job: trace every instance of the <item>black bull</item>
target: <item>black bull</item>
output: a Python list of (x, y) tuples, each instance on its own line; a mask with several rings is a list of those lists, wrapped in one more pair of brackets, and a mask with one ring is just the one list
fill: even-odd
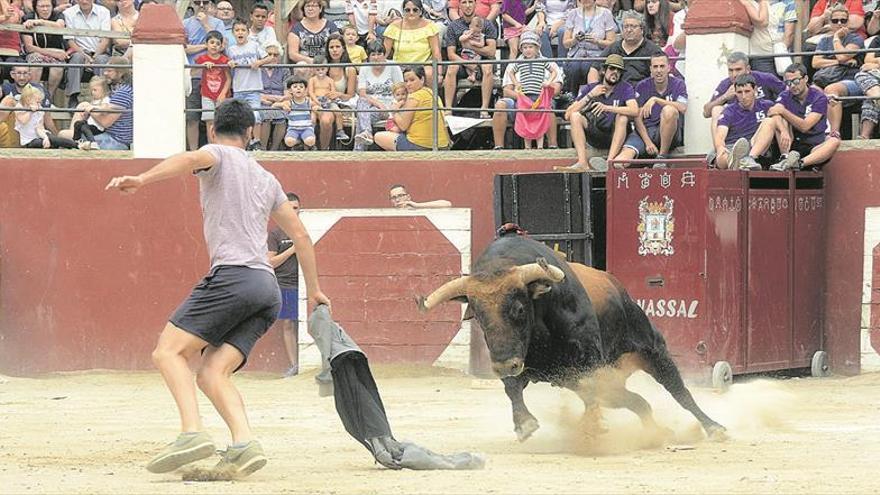
[(664, 339), (618, 281), (609, 274), (580, 264), (563, 262), (545, 244), (520, 236), (508, 235), (495, 240), (476, 262), (473, 274), (447, 283), (419, 302), (420, 308), (425, 311), (445, 301), (452, 300), (469, 303), (468, 312), (477, 318), (483, 330), (495, 372), (501, 377), (512, 406), (515, 431), (522, 442), (538, 429), (538, 422), (524, 404), (523, 390), (529, 382), (546, 382), (575, 391), (585, 404), (587, 413), (598, 419), (598, 406), (629, 409), (639, 416), (646, 428), (660, 430), (653, 419), (650, 405), (641, 396), (626, 389), (625, 381), (635, 370), (644, 370), (666, 389), (681, 406), (692, 413), (710, 436), (721, 435), (724, 429), (701, 410), (684, 384), (677, 367), (669, 355)]

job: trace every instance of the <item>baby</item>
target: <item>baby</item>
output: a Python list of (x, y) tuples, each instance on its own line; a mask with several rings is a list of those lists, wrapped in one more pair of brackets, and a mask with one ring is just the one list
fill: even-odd
[[(313, 106), (314, 110), (339, 110), (339, 98), (331, 99), (329, 95), (336, 92), (335, 81), (328, 74), (329, 69), (326, 66), (314, 67), (314, 74), (309, 78), (308, 85), (308, 94)], [(337, 131), (336, 136), (337, 140), (346, 140), (349, 138), (344, 129), (343, 113), (338, 111), (334, 112)], [(314, 64), (319, 65), (328, 63), (326, 57), (321, 54), (317, 54), (314, 58)]]
[[(479, 60), (482, 58), (474, 48), (482, 48), (486, 46), (485, 37), (483, 30), (484, 20), (480, 17), (475, 15), (471, 20), (468, 30), (463, 33), (460, 39), (462, 46), (460, 57), (465, 60)], [(479, 64), (465, 64), (465, 69), (468, 75), (467, 76), (468, 81), (475, 82), (480, 68)]]
[[(397, 110), (403, 107), (408, 97), (408, 91), (404, 82), (397, 82), (392, 85), (392, 95), (395, 101), (390, 105), (389, 110)], [(401, 131), (394, 121), (394, 113), (391, 112), (386, 123), (386, 129), (387, 131), (400, 133)]]
[(365, 49), (357, 43), (359, 36), (356, 28), (352, 26), (348, 26), (343, 29), (343, 35), (346, 50), (352, 63), (359, 64), (366, 62), (367, 56)]

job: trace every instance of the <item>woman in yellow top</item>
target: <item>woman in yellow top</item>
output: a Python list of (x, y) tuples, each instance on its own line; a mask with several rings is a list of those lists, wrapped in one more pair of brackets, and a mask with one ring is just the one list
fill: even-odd
[[(383, 33), (386, 51), (389, 59), (404, 63), (421, 63), (433, 60), (442, 61), (439, 34), (439, 30), (436, 24), (422, 17), (424, 10), (421, 0), (404, 0), (403, 7), (403, 18), (392, 22)], [(427, 66), (425, 71), (429, 81), (433, 76), (431, 67)]]
[[(384, 131), (376, 133), (374, 141), (386, 151), (423, 151), (432, 149), (432, 101), (436, 101), (438, 107), (442, 107), (442, 102), (426, 85), (426, 76), (424, 66), (406, 66), (403, 71), (404, 82), (408, 92), (408, 96), (401, 110), (394, 113), (391, 118), (400, 132)], [(436, 117), (438, 136), (438, 149), (445, 149), (449, 148), (449, 139), (442, 112), (438, 110)], [(407, 110), (416, 108), (424, 108), (427, 110)]]

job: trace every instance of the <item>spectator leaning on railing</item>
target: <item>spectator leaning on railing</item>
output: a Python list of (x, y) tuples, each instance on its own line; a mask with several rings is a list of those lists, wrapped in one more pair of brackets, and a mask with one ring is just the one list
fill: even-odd
[[(211, 31), (223, 31), (223, 22), (213, 16), (215, 11), (213, 0), (196, 0), (192, 2), (195, 14), (191, 17), (184, 19), (183, 24), (186, 40), (185, 50), (189, 64), (195, 64), (195, 60), (206, 52), (207, 33)], [(199, 146), (199, 123), (201, 116), (199, 112), (186, 112), (186, 129), (188, 150), (196, 150)], [(201, 71), (191, 71), (191, 86), (192, 90), (186, 100), (186, 110), (201, 110), (201, 96), (198, 90), (201, 84)]]
[[(111, 31), (111, 19), (108, 9), (100, 5), (95, 5), (93, 0), (77, 0), (77, 5), (70, 7), (64, 11), (65, 24), (67, 28)], [(109, 57), (108, 53), (111, 39), (92, 36), (79, 36), (67, 35), (63, 38), (68, 42), (69, 64), (106, 64)], [(76, 107), (84, 72), (84, 68), (69, 66), (67, 70), (67, 80), (65, 90), (68, 100), (68, 107)], [(90, 71), (97, 75), (101, 75), (101, 69), (94, 68)]]
[[(92, 117), (99, 125), (105, 129), (103, 133), (95, 135), (95, 140), (102, 150), (128, 150), (132, 144), (133, 128), (133, 97), (130, 68), (126, 67), (105, 69), (104, 76), (111, 82), (112, 90), (109, 101), (106, 105), (96, 106), (88, 103), (83, 106), (83, 114), (85, 118)], [(115, 65), (128, 65), (127, 59), (118, 56), (109, 58), (108, 64)], [(121, 112), (108, 113), (102, 112), (92, 112), (94, 108), (120, 110)]]
[[(261, 95), (261, 107), (272, 107), (274, 103), (285, 101), (285, 81), (290, 75), (290, 70), (285, 67), (265, 67), (261, 68), (263, 87)], [(262, 142), (267, 150), (278, 150), (284, 137), (286, 129), (286, 115), (281, 109), (263, 110), (260, 133)], [(263, 48), (267, 54), (280, 62), (282, 49), (279, 43), (273, 39), (263, 44)]]
[[(447, 56), (450, 61), (463, 61), (463, 51), (466, 47), (482, 59), (495, 59), (498, 32), (494, 22), (482, 20), (482, 30), (478, 33), (474, 33), (470, 26), (475, 14), (476, 0), (461, 0), (459, 4), (460, 18), (450, 21), (445, 37)], [(449, 65), (444, 80), (444, 91), (447, 107), (454, 107), (456, 102), (457, 80), (467, 77), (467, 72), (461, 65)], [(481, 110), (486, 111), (489, 107), (494, 81), (494, 64), (481, 64), (475, 72), (481, 81)], [(484, 42), (482, 47), (469, 46), (468, 41), (475, 34), (482, 34)], [(487, 112), (484, 117), (489, 117)]]
[[(400, 132), (383, 131), (375, 134), (375, 142), (384, 149), (388, 151), (419, 151), (432, 149), (432, 129), (436, 124), (437, 132), (437, 143), (438, 149), (447, 149), (449, 145), (449, 139), (442, 111), (434, 112), (430, 109), (435, 101), (438, 107), (442, 105), (438, 98), (426, 84), (426, 75), (423, 65), (406, 66), (403, 72), (404, 79), (409, 95), (402, 109), (394, 114), (394, 123)], [(413, 110), (421, 107), (426, 110)]]
[[(616, 32), (617, 26), (611, 11), (604, 7), (598, 6), (594, 0), (579, 0), (576, 8), (572, 8), (567, 12), (564, 27), (564, 34), (561, 40), (562, 49), (568, 58), (577, 58), (598, 57), (602, 51), (614, 44), (617, 38)], [(593, 62), (585, 61), (571, 61), (564, 64), (567, 91), (574, 93), (585, 82)]]
[[(63, 64), (68, 58), (63, 36), (55, 34), (35, 33), (22, 33), (22, 39), (27, 63), (58, 63)], [(28, 28), (43, 26), (64, 27), (63, 16), (54, 12), (52, 0), (36, 0), (35, 12), (29, 14), (25, 17), (24, 26)], [(48, 72), (47, 93), (51, 99), (63, 79), (64, 67), (53, 67), (49, 68), (33, 67), (31, 80), (35, 82), (43, 80), (42, 76), (44, 72)]]

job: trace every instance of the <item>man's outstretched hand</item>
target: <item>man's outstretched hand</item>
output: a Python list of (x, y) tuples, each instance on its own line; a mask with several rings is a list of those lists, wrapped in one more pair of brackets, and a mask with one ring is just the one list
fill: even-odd
[(328, 309), (332, 311), (332, 307), (330, 299), (322, 292), (318, 291), (319, 292), (309, 295), (309, 306), (313, 309), (317, 308), (318, 305), (323, 304), (327, 305)]
[(105, 186), (105, 190), (116, 189), (125, 194), (134, 194), (138, 189), (144, 185), (144, 183), (140, 176), (121, 176), (112, 178), (109, 183)]

